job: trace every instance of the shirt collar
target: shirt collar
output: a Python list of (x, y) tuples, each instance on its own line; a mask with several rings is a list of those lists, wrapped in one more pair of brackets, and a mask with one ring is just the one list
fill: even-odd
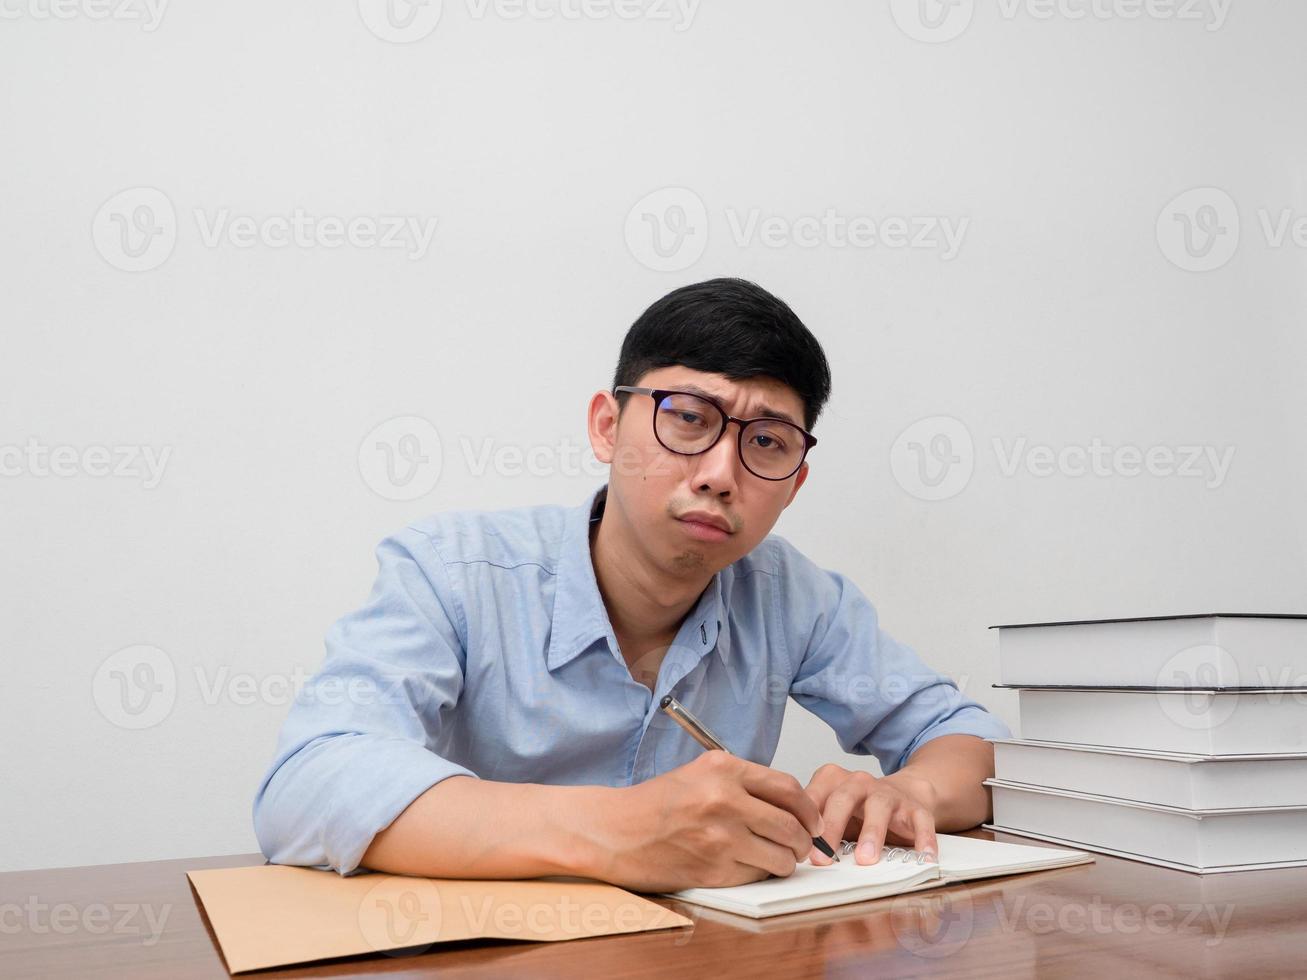
[[(618, 645), (597, 584), (590, 548), (590, 527), (602, 517), (608, 487), (607, 483), (591, 493), (584, 503), (567, 510), (556, 574), (552, 628), (547, 656), (547, 667), (551, 671), (567, 663), (601, 639), (607, 639), (612, 653), (616, 656)], [(695, 606), (686, 617), (677, 638), (701, 655), (715, 648), (724, 664), (727, 660), (729, 644), (726, 636), (722, 579), (720, 570), (712, 578)]]

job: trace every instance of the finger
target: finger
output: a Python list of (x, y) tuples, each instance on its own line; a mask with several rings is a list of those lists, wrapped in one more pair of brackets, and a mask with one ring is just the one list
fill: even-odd
[(753, 834), (788, 849), (796, 861), (802, 861), (813, 847), (812, 836), (793, 814), (764, 801), (746, 796), (740, 805), (740, 812), (745, 824)]
[(923, 808), (917, 808), (911, 811), (912, 837), (914, 849), (926, 856), (926, 860), (932, 861), (937, 860), (938, 852), (938, 845), (933, 816)]
[(816, 770), (804, 790), (817, 806), (819, 810), (824, 810), (826, 801), (830, 794), (843, 780), (848, 775), (848, 771), (835, 764), (825, 764)]
[(752, 833), (747, 835), (741, 840), (732, 856), (737, 863), (780, 877), (786, 877), (792, 874), (797, 862), (791, 849)]
[(750, 795), (785, 810), (794, 815), (808, 832), (810, 838), (822, 834), (821, 811), (792, 775), (747, 761), (740, 783)]
[(868, 796), (864, 806), (862, 826), (855, 851), (855, 859), (858, 864), (871, 864), (879, 860), (895, 802), (883, 793)]
[(867, 787), (856, 781), (847, 779), (828, 796), (823, 814), (823, 820), (827, 829), (825, 838), (837, 854), (852, 814), (857, 810), (861, 809), (866, 799)]
[(886, 843), (900, 844), (922, 852), (937, 853), (938, 845), (935, 837), (933, 816), (927, 808), (914, 801), (904, 799), (900, 797), (891, 815), (886, 838)]
[[(849, 841), (856, 842), (861, 826), (861, 818), (857, 807), (854, 812), (849, 818), (844, 830), (839, 834), (831, 834), (827, 840), (835, 854), (835, 858), (829, 858), (819, 852), (819, 861), (814, 863), (831, 864), (841, 859), (843, 841)], [(825, 818), (829, 824), (831, 822), (829, 818)]]

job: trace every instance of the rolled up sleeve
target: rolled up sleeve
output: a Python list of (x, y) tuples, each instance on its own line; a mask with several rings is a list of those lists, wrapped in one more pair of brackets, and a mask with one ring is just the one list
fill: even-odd
[(881, 628), (875, 606), (847, 576), (820, 568), (793, 549), (787, 548), (791, 587), (781, 606), (791, 650), (802, 653), (789, 691), (794, 700), (824, 720), (834, 731), (841, 749), (852, 754), (876, 756), (885, 775), (897, 771), (922, 744), (945, 734), (965, 734), (987, 739), (1010, 737), (1006, 725), (977, 702), (965, 696), (952, 679), (928, 667), (910, 647), (896, 640)]
[(408, 528), (383, 540), (377, 549), (378, 573), (366, 605), (336, 621), (327, 632), (325, 662), (299, 692), (281, 729), (273, 759), (257, 791), (253, 808), (254, 829), (263, 853), (270, 862), (337, 870), (341, 875), (355, 874), (370, 843), (418, 796), (450, 775), (477, 775), (434, 751), (461, 693), (464, 675), (466, 623), (443, 562), (427, 534)]

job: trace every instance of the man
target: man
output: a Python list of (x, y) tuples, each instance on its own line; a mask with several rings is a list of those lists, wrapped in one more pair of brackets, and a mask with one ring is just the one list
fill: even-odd
[[(649, 892), (732, 884), (792, 873), (797, 862), (828, 863), (811, 838), (858, 840), (854, 860), (874, 863), (887, 837), (934, 853), (936, 831), (969, 828), (988, 818), (993, 738), (1007, 736), (1006, 727), (879, 628), (875, 608), (847, 577), (819, 568), (771, 529), (807, 479), (813, 427), (830, 391), (830, 370), (819, 343), (786, 304), (751, 282), (721, 278), (678, 289), (648, 308), (624, 339), (613, 388), (591, 396), (587, 423), (593, 451), (610, 469), (610, 481), (578, 506), (447, 512), (414, 522), (378, 547), (379, 573), (369, 601), (329, 629), (326, 661), (294, 703), (253, 806), (262, 851), (272, 862), (431, 876), (492, 878), (581, 875)], [(885, 777), (825, 764), (806, 784), (770, 768), (788, 696), (827, 721), (845, 751), (878, 757)], [(731, 750), (704, 751), (658, 707), (670, 692)]]

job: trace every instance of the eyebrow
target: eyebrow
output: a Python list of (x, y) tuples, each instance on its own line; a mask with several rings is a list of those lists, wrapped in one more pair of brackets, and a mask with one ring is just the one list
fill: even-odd
[[(781, 410), (775, 409), (762, 402), (756, 410), (761, 414), (753, 417), (761, 417), (772, 418), (787, 422), (801, 429), (804, 427), (789, 414)], [(713, 402), (721, 407), (722, 398), (692, 383), (679, 385), (677, 389), (701, 396)]]

